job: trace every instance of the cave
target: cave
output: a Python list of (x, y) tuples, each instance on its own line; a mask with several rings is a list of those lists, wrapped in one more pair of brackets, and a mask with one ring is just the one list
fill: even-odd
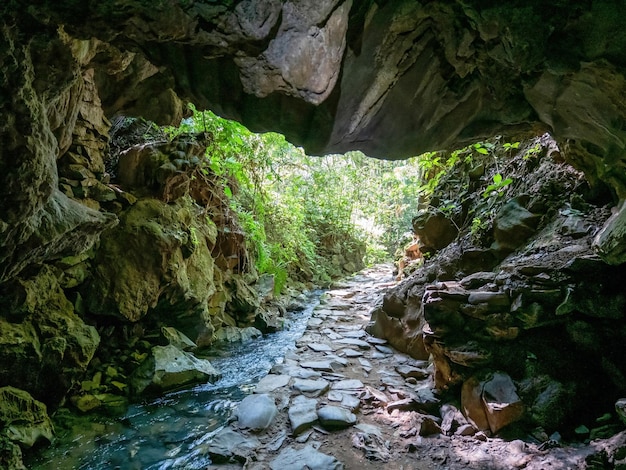
[[(133, 324), (150, 310), (158, 318), (174, 303), (181, 319), (175, 324), (200, 344), (210, 344), (213, 327), (205, 318), (219, 311), (225, 322), (271, 325), (253, 317), (259, 303), (245, 283), (241, 248), (245, 235), (234, 226), (227, 231), (190, 222), (183, 242), (174, 236), (178, 213), (193, 214), (194, 208), (181, 202), (164, 206), (136, 197), (130, 189), (162, 191), (157, 180), (144, 178), (138, 152), (120, 189), (111, 187), (111, 138), (136, 117), (161, 125), (177, 125), (189, 115), (188, 103), (242, 123), (254, 132), (276, 131), (314, 156), (358, 150), (378, 159), (404, 159), (426, 152), (470, 148), (479, 157), (477, 142), (530, 142), (524, 152), (537, 148), (553, 163), (530, 168), (533, 158), (522, 160), (546, 185), (524, 186), (498, 209), (492, 237), (480, 250), (465, 244), (449, 221), (472, 221), (465, 206), (442, 222), (441, 211), (416, 214), (415, 231), (435, 238), (430, 248), (437, 261), (389, 291), (372, 315), (371, 332), (412, 357), (434, 358), (436, 387), (442, 392), (461, 393), (490, 371), (507, 371), (530, 403), (542, 402), (533, 419), (549, 432), (576, 424), (610, 407), (625, 393), (626, 366), (623, 362), (625, 292), (622, 282), (626, 252), (626, 150), (626, 21), (621, 0), (539, 2), (368, 0), (281, 1), (277, 0), (109, 0), (7, 1), (2, 4), (0, 135), (0, 387), (22, 400), (14, 389), (24, 390), (53, 410), (66, 401), (68, 392), (82, 377), (112, 319), (103, 319), (100, 332), (80, 318), (84, 311), (100, 315), (112, 311), (127, 323), (121, 336), (132, 337)], [(150, 242), (110, 235), (128, 229), (156, 230), (149, 224), (157, 218), (162, 227), (152, 259), (160, 259), (167, 250), (181, 252), (170, 264), (185, 267), (185, 276), (201, 281), (182, 280), (169, 270), (164, 282), (139, 254)], [(540, 240), (548, 240), (551, 229), (562, 236), (539, 248), (550, 254), (539, 263), (531, 261)], [(575, 218), (585, 209), (598, 229), (593, 234), (578, 227)], [(2, 433), (0, 461), (13, 459), (17, 451)], [(193, 143), (177, 142), (175, 150), (193, 156), (204, 150)], [(537, 213), (560, 213), (560, 226), (537, 221)], [(474, 185), (476, 165), (468, 165), (456, 175)], [(191, 240), (198, 235), (212, 241), (210, 249), (197, 250)], [(560, 413), (548, 414), (549, 400), (571, 406)], [(501, 176), (492, 180), (492, 194), (507, 192)], [(234, 277), (216, 282), (213, 270), (231, 270)], [(240, 317), (223, 312), (226, 301), (237, 304)], [(477, 333), (479, 321), (489, 321), (489, 339)], [(234, 293), (226, 300), (213, 295), (228, 284)], [(127, 292), (141, 273), (147, 273), (139, 291)], [(605, 394), (592, 407), (588, 403), (597, 387)], [(508, 339), (524, 343), (525, 355), (507, 344)], [(489, 319), (505, 305), (507, 317)], [(195, 201), (205, 201), (201, 188), (196, 188)], [(82, 289), (86, 269), (93, 280)], [(510, 213), (519, 218), (507, 226)]]

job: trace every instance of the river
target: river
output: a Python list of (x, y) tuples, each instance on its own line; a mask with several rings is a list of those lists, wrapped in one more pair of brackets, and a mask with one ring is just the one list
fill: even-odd
[(267, 374), (273, 365), (281, 362), (288, 351), (295, 348), (295, 342), (303, 333), (314, 308), (319, 302), (321, 291), (311, 293), (305, 311), (288, 313), (286, 327), (282, 330), (245, 343), (224, 344), (211, 350), (208, 359), (224, 376), (214, 384), (203, 384), (187, 389), (170, 393), (162, 397), (131, 405), (122, 417), (108, 418), (90, 415), (74, 419), (71, 431), (62, 433), (52, 445), (27, 464), (32, 470), (55, 469), (76, 469), (81, 470), (112, 469), (127, 470), (205, 469), (211, 462), (202, 450), (204, 444), (227, 423), (235, 406), (247, 395), (253, 392), (256, 383)]

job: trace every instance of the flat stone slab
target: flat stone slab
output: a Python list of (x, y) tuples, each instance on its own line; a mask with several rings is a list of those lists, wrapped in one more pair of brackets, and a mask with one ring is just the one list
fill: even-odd
[(307, 361), (305, 362), (301, 362), (300, 365), (301, 367), (316, 370), (318, 371), (333, 372), (333, 368), (330, 361)]
[(420, 380), (427, 378), (430, 374), (426, 371), (422, 369), (405, 364), (396, 366), (396, 370), (402, 377), (407, 378), (411, 377)]
[(255, 437), (247, 437), (229, 428), (225, 428), (213, 437), (206, 448), (206, 452), (210, 457), (213, 463), (219, 464), (237, 461), (244, 463), (248, 457), (254, 454), (256, 450), (261, 444), (259, 440)]
[(354, 338), (359, 339), (363, 338), (367, 336), (366, 332), (362, 330), (356, 330), (352, 331), (348, 331), (344, 333), (343, 334), (344, 337), (349, 338)]
[(302, 449), (296, 449), (289, 447), (283, 450), (270, 464), (270, 470), (300, 469), (323, 470), (342, 470), (346, 467), (334, 457), (323, 453), (317, 450), (312, 445), (308, 445)]
[(359, 380), (355, 379), (346, 379), (348, 380), (343, 380), (336, 382), (332, 385), (332, 390), (358, 390), (364, 387), (363, 383)]
[(253, 430), (263, 430), (270, 426), (278, 412), (274, 399), (270, 396), (265, 394), (254, 394), (246, 397), (238, 406), (235, 411), (235, 416), (237, 417), (239, 426), (243, 428), (247, 428)]
[(316, 412), (320, 423), (325, 429), (342, 429), (356, 424), (357, 416), (344, 407), (340, 406), (327, 405), (322, 407)]
[(320, 318), (310, 318), (308, 322), (308, 326), (313, 327), (317, 327), (323, 324), (323, 320)]
[(387, 346), (376, 344), (375, 346), (376, 350), (383, 354), (388, 355), (392, 355), (394, 354), (394, 350)]
[(345, 356), (350, 358), (361, 357), (363, 356), (363, 353), (359, 351), (353, 350), (355, 349), (345, 348), (347, 349), (342, 349), (341, 351)]
[(313, 398), (308, 398), (302, 395), (299, 395), (294, 398), (291, 405), (288, 410), (288, 415), (292, 429), (293, 436), (297, 436), (312, 426), (318, 420), (317, 411), (317, 400)]
[(269, 374), (260, 380), (257, 385), (255, 389), (255, 393), (260, 394), (264, 394), (268, 393), (277, 389), (288, 385), (291, 379), (290, 375), (283, 375)]
[(346, 359), (335, 355), (327, 355), (327, 361), (328, 359), (331, 363), (332, 368), (337, 368), (346, 367), (349, 363), (350, 362)]
[(372, 336), (368, 336), (366, 339), (367, 342), (371, 344), (378, 345), (385, 345), (389, 342), (387, 340), (380, 338), (379, 338)]
[(346, 339), (337, 340), (336, 342), (338, 343), (356, 347), (366, 350), (371, 348), (371, 345), (365, 341), (359, 339), (353, 338), (344, 338)]
[(329, 382), (323, 379), (314, 380), (306, 379), (295, 379), (295, 380), (292, 386), (294, 390), (298, 391), (304, 395), (311, 397), (315, 397), (319, 396), (329, 390), (330, 384)]
[(343, 336), (335, 332), (329, 328), (324, 328), (326, 329), (321, 330), (321, 334), (322, 333), (328, 336), (329, 339), (334, 340), (338, 340), (343, 338)]
[(308, 343), (307, 346), (311, 349), (316, 352), (327, 352), (334, 351), (332, 347), (326, 344), (322, 343)]

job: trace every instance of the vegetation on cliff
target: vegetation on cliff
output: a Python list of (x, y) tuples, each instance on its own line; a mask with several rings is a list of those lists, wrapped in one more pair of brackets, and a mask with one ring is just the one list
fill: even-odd
[(396, 162), (371, 159), (359, 152), (319, 157), (306, 155), (303, 150), (288, 143), (283, 136), (275, 133), (254, 134), (238, 123), (220, 118), (209, 111), (199, 112), (192, 107), (193, 115), (176, 128), (164, 128), (170, 139), (186, 134), (208, 141), (203, 171), (217, 176), (223, 182), (224, 192), (220, 197), (226, 198), (246, 233), (258, 273), (271, 273), (276, 279), (276, 290), (280, 291), (287, 278), (324, 284), (343, 273), (353, 272), (362, 266), (364, 255), (366, 264), (390, 258), (403, 233), (410, 228), (411, 218), (417, 207), (418, 196), (426, 188), (421, 186), (423, 157)]

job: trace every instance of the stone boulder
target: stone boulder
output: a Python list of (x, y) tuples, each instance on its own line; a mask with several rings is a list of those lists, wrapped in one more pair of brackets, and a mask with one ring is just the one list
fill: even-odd
[(472, 377), (463, 384), (461, 399), (461, 405), (466, 417), (477, 429), (495, 434), (508, 425), (520, 419), (524, 412), (524, 406), (518, 394), (512, 379), (506, 374), (498, 372), (484, 380), (480, 381)]
[(234, 414), (237, 418), (239, 427), (249, 429), (253, 431), (262, 431), (269, 427), (273, 422), (278, 412), (274, 399), (270, 395), (264, 394), (254, 394), (246, 397), (237, 407)]
[(419, 237), (421, 251), (426, 253), (441, 250), (450, 244), (458, 235), (458, 231), (451, 219), (441, 212), (423, 211), (413, 218), (412, 224), (414, 233)]
[(50, 443), (54, 436), (53, 425), (48, 415), (46, 405), (36, 400), (27, 392), (9, 386), (0, 388), (0, 434), (24, 448), (30, 448), (39, 443), (43, 442)]
[(9, 317), (0, 316), (0, 385), (10, 384), (28, 391), (37, 399), (52, 407), (56, 407), (73, 384), (82, 377), (99, 344), (100, 338), (95, 328), (86, 324), (75, 312), (72, 304), (66, 297), (58, 282), (58, 272), (52, 267), (45, 265), (31, 277), (25, 277), (4, 285), (0, 288)]
[(507, 202), (501, 209), (496, 216), (494, 226), (494, 236), (497, 250), (507, 252), (513, 251), (529, 238), (535, 231), (540, 218), (526, 209), (521, 203), (521, 198), (515, 198)]
[(166, 346), (156, 346), (152, 348), (152, 353), (130, 377), (130, 385), (132, 393), (136, 395), (159, 393), (202, 382), (215, 382), (221, 377), (221, 373), (214, 368), (208, 360), (197, 358), (191, 354), (181, 350), (172, 345)]
[(275, 459), (270, 462), (270, 470), (282, 470), (289, 468), (324, 470), (342, 470), (346, 467), (334, 457), (323, 453), (317, 450), (312, 445), (308, 445), (300, 449), (289, 447), (282, 450)]
[(214, 281), (214, 261), (211, 252), (216, 239), (215, 225), (195, 217), (195, 207), (183, 198), (170, 205), (156, 199), (147, 198), (139, 201), (120, 214), (120, 225), (104, 233), (93, 263), (92, 278), (84, 290), (85, 303), (91, 313), (101, 315), (113, 315), (134, 323), (141, 319), (150, 311), (163, 312), (167, 319), (167, 323), (181, 331), (195, 342), (202, 336), (210, 336), (214, 330), (208, 308), (209, 300), (217, 290)]
[(210, 456), (212, 463), (219, 464), (239, 462), (244, 464), (255, 452), (261, 445), (260, 441), (255, 437), (245, 436), (229, 428), (226, 428), (216, 434), (205, 447), (206, 454)]

